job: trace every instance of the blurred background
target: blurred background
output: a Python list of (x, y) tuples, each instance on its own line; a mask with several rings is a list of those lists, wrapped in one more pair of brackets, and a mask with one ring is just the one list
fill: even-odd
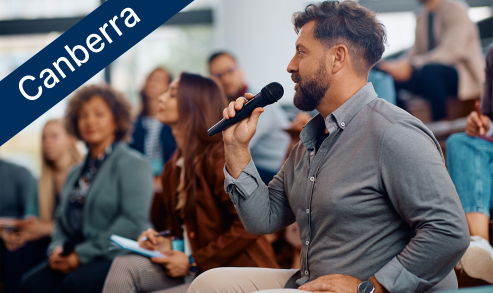
[[(292, 12), (301, 10), (314, 1), (300, 0), (196, 0), (90, 80), (86, 84), (108, 83), (125, 94), (138, 110), (138, 95), (149, 72), (157, 66), (164, 66), (175, 76), (183, 70), (207, 74), (207, 57), (216, 50), (228, 50), (235, 55), (244, 71), (250, 88), (259, 90), (269, 82), (278, 81), (285, 87), (285, 94), (281, 102), (285, 108), (291, 107), (294, 91), (292, 82), (286, 68), (295, 51), (294, 43), (296, 38), (291, 21)], [(0, 0), (0, 80), (5, 77), (77, 22), (98, 7), (105, 0)], [(412, 46), (414, 42), (415, 14), (420, 3), (416, 0), (361, 0), (358, 2), (374, 11), (388, 31), (388, 46), (383, 57), (395, 55)], [(37, 176), (40, 171), (41, 130), (47, 120), (62, 117), (66, 106), (66, 98), (6, 143), (0, 147), (0, 158), (25, 166)], [(492, 36), (493, 25), (492, 18), (493, 0), (467, 0), (470, 8), (468, 12), (470, 19), (478, 24), (483, 48), (493, 41)]]

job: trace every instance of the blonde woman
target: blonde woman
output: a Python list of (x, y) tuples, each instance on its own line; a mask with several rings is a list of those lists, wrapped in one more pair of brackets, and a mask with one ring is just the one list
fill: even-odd
[(75, 145), (76, 139), (68, 133), (62, 120), (57, 119), (48, 121), (43, 129), (42, 140), (42, 169), (40, 178), (38, 182), (38, 194), (28, 202), (26, 210), (26, 219), (20, 228), (20, 235), (26, 241), (34, 241), (51, 236), (53, 229), (53, 218), (56, 207), (59, 201), (59, 195), (71, 168), (81, 162), (82, 157)]
[(35, 187), (29, 194), (24, 213), (25, 219), (21, 220), (13, 233), (2, 233), (2, 238), (8, 252), (4, 252), (1, 264), (7, 268), (4, 283), (6, 293), (16, 292), (21, 276), (33, 267), (47, 258), (46, 252), (54, 226), (53, 216), (58, 202), (58, 197), (70, 169), (81, 161), (81, 156), (75, 145), (76, 140), (73, 136), (69, 135), (62, 120), (51, 120), (46, 123), (42, 133), (42, 169), (40, 178), (38, 182), (37, 193)]

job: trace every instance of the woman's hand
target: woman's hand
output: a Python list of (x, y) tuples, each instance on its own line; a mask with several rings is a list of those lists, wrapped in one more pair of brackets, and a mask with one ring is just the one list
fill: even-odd
[(291, 120), (290, 129), (299, 132), (301, 132), (303, 128), (312, 118), (309, 114), (302, 112), (297, 114), (295, 119), (292, 122)]
[(20, 224), (19, 228), (20, 232), (20, 236), (26, 241), (33, 241), (38, 240), (45, 237), (49, 237), (53, 230), (54, 225), (53, 221), (47, 221), (41, 220), (35, 217), (29, 217)]
[(480, 119), (478, 114), (475, 110), (468, 115), (466, 123), (465, 131), (469, 136), (473, 136), (484, 135), (490, 130), (490, 121), (489, 117), (485, 115), (481, 115), (481, 119)]
[(74, 250), (69, 255), (65, 256), (61, 256), (63, 249), (60, 245), (53, 250), (53, 251), (49, 258), (49, 265), (52, 270), (55, 270), (60, 272), (66, 274), (74, 270), (80, 266), (80, 260)]
[(167, 257), (154, 257), (150, 260), (155, 263), (160, 264), (165, 268), (166, 274), (171, 277), (178, 277), (185, 276), (188, 274), (190, 266), (189, 261), (189, 257), (185, 253), (178, 251), (171, 250), (163, 253)]
[(26, 241), (25, 241), (17, 230), (14, 230), (10, 231), (6, 229), (1, 229), (1, 231), (0, 235), (4, 242), (5, 246), (8, 251), (15, 251), (24, 246)]
[[(139, 246), (145, 249), (156, 251), (155, 250), (161, 251), (159, 252), (163, 253), (172, 250), (172, 248), (171, 239), (167, 237), (155, 236), (159, 233), (153, 229), (149, 228), (149, 229), (145, 231), (139, 236), (138, 240)], [(142, 238), (146, 236), (148, 240), (143, 241)]]
[(409, 80), (412, 75), (413, 71), (411, 64), (408, 60), (399, 60), (394, 62), (386, 61), (381, 62), (378, 66), (380, 69), (386, 72), (393, 77), (393, 79), (399, 82), (404, 82), (408, 80)]

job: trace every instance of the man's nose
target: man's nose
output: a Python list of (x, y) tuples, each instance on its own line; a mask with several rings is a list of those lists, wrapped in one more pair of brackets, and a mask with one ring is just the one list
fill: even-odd
[(293, 73), (298, 71), (298, 66), (296, 58), (296, 57), (297, 56), (293, 57), (288, 65), (287, 69), (288, 73)]

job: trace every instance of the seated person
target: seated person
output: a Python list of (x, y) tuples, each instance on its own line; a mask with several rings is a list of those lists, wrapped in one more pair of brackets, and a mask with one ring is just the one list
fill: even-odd
[[(20, 240), (18, 246), (27, 244), (28, 247), (19, 253), (13, 261), (24, 268), (16, 277), (11, 276), (5, 282), (18, 284), (21, 276), (25, 272), (42, 261), (46, 259), (46, 250), (50, 241), (50, 237), (53, 231), (53, 219), (56, 208), (59, 202), (59, 195), (71, 166), (72, 167), (80, 162), (81, 156), (75, 145), (75, 138), (69, 135), (62, 120), (50, 120), (45, 125), (42, 135), (42, 163), (41, 174), (38, 184), (38, 191), (30, 196), (26, 205), (25, 220), (19, 221), (16, 227)], [(17, 250), (16, 247), (11, 247), (10, 250)]]
[[(259, 235), (272, 233), (297, 222), (301, 239), (300, 270), (245, 268), (220, 268), (207, 271), (195, 279), (187, 292), (254, 292), (262, 290), (284, 290), (296, 289), (313, 292), (437, 292), (458, 288), (454, 267), (466, 250), (469, 240), (466, 219), (454, 186), (446, 169), (439, 143), (421, 121), (395, 106), (379, 98), (367, 79), (370, 69), (381, 57), (384, 50), (385, 29), (372, 12), (352, 0), (340, 1), (324, 1), (294, 14), (293, 21), (298, 37), (295, 44), (296, 52), (287, 68), (295, 84), (294, 105), (302, 111), (318, 110), (318, 114), (306, 124), (300, 135), (301, 139), (279, 172), (267, 186), (261, 181), (248, 149), (249, 140), (253, 137), (262, 108), (255, 109), (250, 117), (223, 131), (225, 154), (225, 187), (247, 232)], [(239, 99), (224, 110), (224, 118), (228, 119), (244, 106), (245, 99)]]
[[(421, 96), (431, 102), (432, 120), (440, 120), (447, 117), (447, 97), (456, 96), (461, 100), (479, 98), (481, 85), (484, 80), (482, 53), (476, 24), (469, 19), (467, 12), (468, 8), (464, 1), (452, 0), (418, 0), (424, 4), (424, 10), (417, 16), (416, 27), (416, 40), (414, 45), (402, 60), (395, 62), (381, 62), (379, 68), (389, 73), (394, 79), (397, 92), (402, 89)], [(398, 105), (404, 107), (402, 101), (398, 99)]]
[(113, 258), (121, 254), (122, 250), (110, 250), (110, 236), (114, 234), (129, 238), (136, 238), (146, 225), (152, 196), (152, 172), (149, 164), (140, 153), (130, 149), (123, 141), (127, 139), (131, 126), (130, 106), (123, 96), (107, 86), (87, 86), (78, 90), (70, 100), (66, 113), (66, 120), (70, 133), (85, 142), (88, 149), (88, 154), (84, 162), (71, 170), (61, 191), (60, 202), (55, 219), (55, 225), (48, 251), (49, 261), (41, 264), (26, 275), (19, 292), (82, 292), (86, 293), (101, 292), (105, 278)]
[[(289, 121), (286, 114), (278, 102), (266, 107), (266, 113), (260, 119), (256, 134), (250, 143), (250, 151), (263, 181), (267, 184), (279, 170), (284, 160), (286, 152), (290, 143), (290, 138), (288, 134), (282, 130), (289, 128)], [(229, 102), (233, 102), (238, 98), (242, 96), (249, 90), (244, 78), (243, 70), (240, 68), (232, 54), (223, 51), (212, 54), (209, 60), (209, 71), (211, 75), (217, 78), (223, 89)]]
[(471, 277), (482, 279), (493, 284), (493, 249), (489, 242), (489, 227), (490, 211), (493, 207), (493, 143), (477, 136), (482, 135), (493, 137), (493, 127), (492, 123), (493, 113), (493, 46), (491, 46), (486, 56), (486, 79), (481, 104), (481, 120), (477, 112), (472, 112), (467, 119), (465, 133), (455, 134), (449, 137), (446, 144), (447, 164), (450, 175), (455, 185), (463, 207), (465, 211), (471, 237), (470, 246), (459, 263), (459, 267), (463, 269)]
[(147, 78), (144, 86), (140, 94), (141, 100), (141, 110), (133, 126), (132, 140), (129, 146), (144, 154), (147, 159), (151, 164), (155, 178), (155, 188), (158, 192), (161, 188), (159, 175), (162, 173), (164, 164), (167, 162), (176, 148), (176, 143), (169, 127), (161, 123), (156, 119), (157, 111), (158, 97), (168, 89), (171, 81), (171, 77), (168, 71), (163, 68), (158, 67), (151, 72)]
[[(15, 164), (0, 159), (0, 217), (19, 219), (16, 223), (21, 224), (20, 220), (25, 213), (27, 203), (30, 198), (36, 196), (36, 181), (32, 174), (25, 168)], [(15, 293), (21, 276), (34, 265), (32, 261), (36, 253), (31, 245), (26, 246), (25, 243), (18, 230), (13, 227), (8, 227), (4, 228), (0, 227), (0, 280), (4, 285), (4, 293)]]
[[(246, 232), (238, 217), (233, 204), (224, 190), (224, 150), (221, 133), (209, 138), (206, 130), (222, 119), (222, 112), (227, 102), (216, 82), (211, 79), (194, 74), (184, 72), (172, 82), (168, 91), (160, 97), (157, 117), (161, 122), (170, 126), (178, 146), (177, 153), (166, 165), (162, 174), (163, 192), (154, 199), (152, 207), (152, 219), (157, 229), (168, 229), (173, 237), (184, 239), (185, 251), (172, 250), (169, 238), (153, 236), (157, 233), (153, 228), (143, 232), (139, 239), (139, 244), (144, 248), (161, 251), (167, 258), (149, 258), (133, 254), (121, 256), (115, 259), (107, 278), (103, 292), (148, 292), (169, 288), (183, 283), (183, 277), (188, 275), (191, 268), (201, 272), (221, 266), (248, 267), (277, 267), (272, 248), (264, 236), (256, 236)], [(147, 237), (149, 241), (143, 241), (141, 237)]]

